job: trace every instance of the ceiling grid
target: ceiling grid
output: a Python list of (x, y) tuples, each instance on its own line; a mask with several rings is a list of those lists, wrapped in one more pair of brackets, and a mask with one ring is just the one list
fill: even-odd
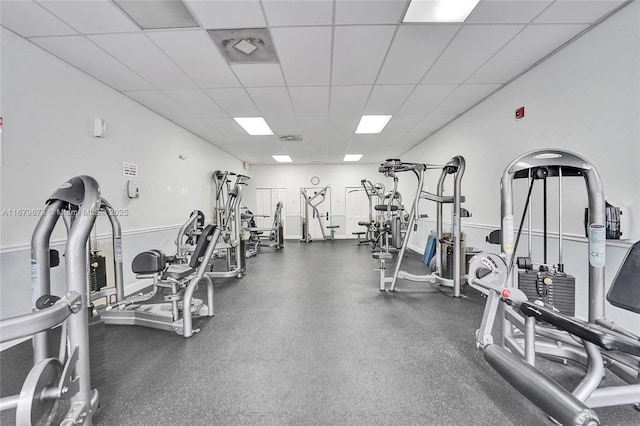
[[(482, 0), (464, 23), (401, 23), (409, 0), (323, 0), (303, 1), (277, 0), (186, 0), (182, 1), (199, 26), (192, 28), (142, 30), (113, 0), (71, 1), (1, 0), (0, 24), (64, 61), (240, 159), (253, 164), (273, 164), (271, 154), (289, 154), (295, 163), (339, 163), (346, 154), (365, 154), (360, 162), (377, 163), (386, 158), (397, 157), (557, 51), (627, 4), (626, 0)], [(261, 47), (259, 37), (244, 39), (248, 63), (229, 65), (206, 30), (264, 28), (270, 33), (278, 60), (273, 65), (252, 63), (251, 51)], [(394, 116), (381, 134), (355, 135), (355, 128), (362, 114), (382, 114)], [(249, 136), (232, 118), (263, 115), (276, 134), (272, 136)], [(281, 141), (278, 136), (301, 135), (304, 141)]]

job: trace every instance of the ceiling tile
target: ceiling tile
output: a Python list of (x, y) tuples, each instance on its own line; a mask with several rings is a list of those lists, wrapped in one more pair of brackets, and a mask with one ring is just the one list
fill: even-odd
[(377, 81), (378, 84), (417, 84), (435, 61), (460, 28), (460, 25), (417, 25), (411, 24), (400, 26), (396, 34)]
[(329, 109), (329, 96), (330, 90), (329, 86), (314, 86), (310, 87), (291, 87), (289, 90), (292, 99), (295, 112), (297, 116), (324, 116), (328, 115)]
[(474, 25), (463, 27), (451, 43), (422, 80), (422, 83), (461, 83), (476, 70), (520, 31), (525, 27), (521, 25)]
[(244, 89), (240, 88), (229, 88), (225, 89), (207, 89), (206, 91), (218, 105), (232, 117), (250, 117), (260, 115), (259, 111)]
[(623, 4), (625, 0), (556, 0), (553, 4), (537, 17), (533, 22), (537, 23), (595, 23), (599, 18)]
[(349, 140), (354, 133), (361, 118), (361, 114), (356, 115), (335, 115), (329, 117), (328, 133), (330, 138), (346, 134)]
[(331, 27), (297, 27), (295, 28), (272, 28), (271, 32), (288, 86), (328, 85), (330, 77), (331, 41)]
[(381, 134), (386, 134), (403, 133), (408, 132), (419, 122), (424, 118), (425, 114), (419, 115), (401, 115), (395, 114), (391, 119)]
[(261, 87), (284, 86), (284, 80), (281, 69), (280, 64), (239, 64), (230, 66), (244, 87)]
[(200, 119), (195, 119), (177, 119), (171, 120), (176, 124), (193, 133), (207, 141), (214, 143), (222, 139), (222, 135)]
[(423, 137), (425, 137), (439, 129), (457, 117), (457, 115), (437, 115), (432, 114), (428, 115), (413, 127), (410, 132), (421, 135)]
[(307, 145), (307, 151), (312, 162), (324, 162), (327, 157), (327, 144), (314, 144), (312, 145)]
[(342, 132), (338, 133), (334, 132), (330, 132), (327, 139), (330, 144), (335, 145), (342, 145), (346, 147), (350, 142), (354, 135), (355, 125), (351, 132)]
[(298, 0), (294, 1), (288, 0), (263, 0), (264, 11), (268, 21), (269, 26), (314, 25), (327, 25), (332, 23), (333, 11), (333, 2), (325, 0)]
[(143, 34), (139, 33), (92, 35), (87, 37), (160, 90), (197, 88), (196, 84)]
[(279, 151), (272, 152), (272, 155), (277, 155), (283, 153), (282, 149), (284, 149), (284, 153), (288, 154), (295, 163), (305, 162), (309, 161), (309, 157), (308, 153), (307, 148), (304, 142), (285, 142), (281, 143), (283, 148)]
[(396, 24), (400, 22), (408, 0), (381, 0), (373, 1), (351, 0), (336, 0), (335, 13), (335, 24)]
[(264, 116), (283, 115), (295, 117), (295, 114), (290, 99), (289, 94), (286, 87), (272, 87), (270, 88), (251, 88), (247, 89), (247, 92)]
[(194, 118), (193, 114), (170, 98), (164, 93), (160, 91), (125, 91), (124, 94), (159, 114), (171, 120), (178, 119), (185, 119)]
[(586, 29), (587, 25), (571, 24), (567, 25), (547, 24), (528, 26), (478, 70), (465, 82), (470, 83), (505, 83), (547, 55), (577, 34)]
[(371, 91), (371, 86), (332, 86), (331, 89), (330, 112), (331, 115), (355, 115), (360, 116), (362, 113), (368, 98)]
[(462, 84), (431, 112), (433, 114), (439, 114), (443, 115), (454, 114), (461, 114), (502, 86), (499, 84)]
[(418, 85), (397, 113), (404, 115), (424, 115), (428, 113), (457, 88), (457, 85)]
[(202, 88), (239, 87), (240, 84), (206, 32), (201, 30), (173, 30), (169, 31), (146, 31), (147, 36), (170, 58), (181, 67), (186, 74)]
[(122, 32), (138, 32), (142, 30), (119, 8), (112, 1), (106, 0), (93, 0), (89, 1), (67, 0), (46, 0), (38, 2), (44, 7), (81, 33), (88, 34)]
[(384, 26), (347, 26), (335, 28), (333, 54), (332, 84), (340, 85), (357, 84), (372, 84), (375, 80), (395, 31), (395, 26), (386, 25)]
[(239, 28), (252, 28), (265, 27), (266, 24), (259, 0), (211, 0), (207, 1), (197, 0), (185, 0), (185, 2), (198, 22), (200, 23), (203, 28), (209, 29), (226, 28), (224, 29)]
[(378, 114), (391, 115), (395, 114), (400, 107), (414, 89), (415, 85), (376, 85), (373, 89), (364, 110), (364, 114)]
[(0, 24), (25, 37), (34, 36), (61, 35), (66, 35), (77, 34), (77, 32), (38, 4), (29, 0), (21, 1), (0, 1)]
[(36, 44), (61, 59), (108, 85), (120, 91), (135, 90), (149, 90), (153, 88), (149, 83), (87, 39), (83, 36), (73, 36), (39, 37), (31, 40)]
[(494, 0), (484, 0), (479, 3), (465, 22), (468, 23), (529, 23), (554, 1), (552, 0), (520, 0), (516, 1)]
[(197, 89), (191, 89), (189, 90), (184, 90), (164, 91), (168, 96), (193, 113), (194, 116), (200, 118), (212, 118), (229, 117), (203, 90)]
[(223, 136), (226, 137), (238, 138), (242, 137), (251, 138), (232, 118), (212, 118), (210, 119), (202, 119), (206, 123)]
[[(321, 133), (326, 133), (328, 126), (328, 116), (301, 117), (299, 115), (297, 118), (298, 125), (302, 134)], [(295, 99), (294, 102), (295, 105)]]
[(265, 114), (265, 119), (275, 135), (281, 136), (286, 135), (297, 135), (301, 134), (297, 121), (296, 117), (292, 115), (280, 114)]

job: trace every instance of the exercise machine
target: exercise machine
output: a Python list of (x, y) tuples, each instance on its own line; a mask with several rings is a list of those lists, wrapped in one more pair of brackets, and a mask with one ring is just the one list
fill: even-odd
[[(358, 226), (364, 226), (367, 231), (352, 233), (357, 236), (357, 245), (370, 244), (375, 248), (378, 241), (378, 238), (381, 233), (382, 213), (374, 208), (376, 206), (383, 205), (385, 197), (385, 188), (383, 184), (379, 183), (374, 184), (370, 181), (366, 179), (362, 179), (361, 184), (368, 199), (369, 207), (369, 216), (368, 221), (359, 221)], [(365, 235), (364, 240), (360, 235)]]
[[(138, 279), (151, 279), (151, 290), (144, 294), (125, 297), (123, 279), (116, 279), (115, 287), (104, 289), (91, 295), (93, 302), (106, 297), (106, 306), (99, 311), (101, 319), (108, 325), (136, 325), (175, 332), (189, 338), (200, 330), (193, 325), (195, 319), (214, 316), (214, 291), (211, 279), (208, 275), (209, 264), (221, 238), (222, 230), (220, 226), (211, 224), (198, 233), (198, 241), (187, 263), (172, 264), (167, 256), (160, 250), (150, 250), (140, 253), (133, 259), (132, 270)], [(231, 190), (225, 208), (228, 215), (235, 210), (238, 200), (235, 190)], [(109, 215), (112, 225), (114, 240), (120, 238), (120, 227), (115, 216)], [(194, 292), (201, 284), (206, 288), (206, 303), (202, 300), (194, 297)], [(120, 263), (116, 265), (116, 270), (122, 269), (121, 256), (117, 251), (113, 259), (120, 259)], [(196, 212), (192, 217), (200, 216)], [(228, 221), (228, 217), (223, 217), (224, 221)], [(122, 246), (114, 244), (114, 248)]]
[[(613, 304), (631, 312), (640, 313), (640, 299), (638, 273), (640, 262), (640, 244), (636, 243), (630, 248), (605, 300), (605, 201), (600, 175), (592, 164), (576, 154), (560, 150), (548, 149), (527, 153), (515, 159), (506, 169), (501, 180), (502, 254), (480, 253), (470, 261), (469, 284), (488, 295), (481, 324), (476, 334), (476, 344), (484, 353), (485, 359), (511, 385), (554, 419), (562, 424), (597, 425), (600, 421), (592, 408), (627, 404), (640, 404), (640, 336), (606, 319), (604, 309), (606, 298)], [(588, 317), (586, 321), (564, 313), (553, 306), (554, 300), (547, 297), (548, 293), (528, 294), (519, 287), (515, 271), (518, 267), (530, 270), (530, 261), (523, 259), (516, 261), (516, 253), (527, 208), (523, 212), (519, 230), (515, 233), (513, 210), (513, 179), (528, 178), (531, 189), (535, 181), (549, 177), (582, 177), (586, 183), (588, 203)], [(570, 392), (545, 374), (536, 364), (536, 355), (556, 360), (572, 361), (585, 367), (586, 371), (579, 384)], [(550, 286), (556, 278), (555, 274), (562, 278), (563, 268), (560, 264), (551, 269), (544, 265), (541, 286)], [(606, 372), (613, 373), (624, 381), (626, 385), (601, 387), (602, 379)]]
[[(413, 172), (418, 181), (414, 198), (407, 222), (406, 232), (402, 233), (397, 230), (392, 232), (394, 241), (401, 241), (393, 275), (389, 277), (385, 277), (385, 271), (381, 267), (380, 280), (380, 291), (387, 291), (386, 284), (390, 283), (388, 291), (395, 292), (398, 278), (418, 282), (427, 282), (453, 289), (453, 297), (461, 297), (461, 289), (465, 275), (463, 266), (464, 252), (464, 246), (462, 242), (461, 217), (470, 217), (469, 212), (460, 206), (466, 199), (461, 193), (461, 184), (466, 164), (464, 157), (456, 155), (443, 166), (432, 165), (417, 163), (406, 163), (396, 159), (388, 160), (380, 166), (380, 172), (397, 180), (397, 173), (408, 172)], [(436, 270), (427, 275), (418, 275), (410, 273), (401, 269), (405, 253), (407, 249), (411, 230), (417, 230), (417, 220), (421, 216), (419, 212), (419, 199), (425, 199), (436, 203)], [(431, 193), (424, 190), (424, 177), (426, 170), (437, 169), (441, 170), (435, 193)], [(443, 207), (446, 203), (451, 205), (451, 218), (452, 230), (448, 235), (444, 232), (443, 219)], [(444, 195), (444, 183), (448, 176), (454, 176), (454, 186), (452, 195)], [(449, 267), (450, 276), (443, 275), (443, 258), (450, 263)]]
[[(329, 240), (333, 241), (335, 237), (335, 230), (340, 226), (336, 225), (330, 225), (326, 227), (330, 232), (329, 236), (326, 235), (323, 218), (319, 211), (318, 206), (325, 202), (329, 186), (324, 186), (326, 187), (313, 189), (305, 188), (301, 188), (301, 199), (303, 207), (302, 228), (302, 237), (301, 242), (312, 242), (312, 239), (310, 231), (311, 221), (312, 218), (317, 219), (323, 240), (325, 242)], [(329, 222), (329, 214), (327, 211), (325, 219)], [(312, 217), (310, 217), (310, 208), (312, 212)]]
[(259, 252), (260, 247), (266, 247), (278, 250), (284, 247), (284, 234), (282, 216), (282, 210), (283, 204), (280, 200), (276, 205), (273, 218), (272, 226), (269, 228), (261, 228), (255, 227), (255, 223), (251, 226), (246, 227), (246, 229), (249, 233), (248, 247), (246, 256), (249, 257), (255, 255)]
[[(90, 308), (88, 271), (90, 234), (102, 202), (99, 185), (90, 176), (79, 176), (71, 179), (60, 186), (47, 201), (45, 210), (35, 229), (31, 242), (32, 291), (35, 302), (33, 312), (21, 316), (0, 320), (0, 339), (2, 343), (32, 335), (34, 363), (18, 395), (7, 396), (0, 399), (0, 411), (16, 409), (16, 425), (50, 424), (55, 421), (62, 425), (93, 425), (92, 418), (99, 406), (99, 397), (97, 389), (93, 389), (91, 377), (89, 324), (91, 312)], [(56, 251), (50, 249), (50, 239), (55, 226), (61, 216), (66, 226), (67, 236), (65, 248), (66, 285), (64, 295), (58, 296), (51, 294), (50, 268), (56, 266), (59, 258)], [(50, 348), (51, 328), (61, 325), (61, 335), (58, 354), (53, 355)], [(63, 406), (68, 407), (67, 413), (58, 413), (58, 409)], [(69, 404), (58, 404), (62, 400), (68, 400)]]
[[(243, 187), (247, 185), (248, 176), (226, 171), (215, 171), (212, 175), (215, 205), (214, 210), (214, 222), (221, 229), (222, 235), (214, 254), (214, 259), (225, 259), (225, 270), (208, 271), (207, 275), (212, 278), (243, 277), (246, 272), (246, 241), (243, 231), (241, 205)], [(235, 200), (230, 211), (229, 201), (232, 196)], [(231, 184), (230, 176), (235, 176), (235, 181)], [(218, 261), (215, 266), (220, 266)]]
[(181, 227), (175, 242), (177, 247), (174, 259), (167, 259), (172, 263), (188, 263), (192, 253), (204, 228), (205, 222), (205, 217), (203, 212), (199, 210), (194, 210), (190, 215), (188, 219)]

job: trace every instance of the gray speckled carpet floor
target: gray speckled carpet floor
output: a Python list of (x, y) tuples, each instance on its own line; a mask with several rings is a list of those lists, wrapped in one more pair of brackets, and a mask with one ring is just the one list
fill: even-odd
[[(190, 339), (168, 332), (130, 326), (106, 326), (106, 337), (108, 379), (100, 390), (101, 410), (94, 418), (95, 425), (493, 425), (529, 425), (552, 424), (544, 414), (515, 391), (495, 373), (475, 347), (474, 336), (481, 318), (485, 300), (472, 289), (466, 289), (467, 298), (456, 299), (428, 284), (399, 282), (399, 294), (379, 293), (378, 274), (368, 246), (356, 246), (352, 240), (340, 240), (332, 243), (287, 241), (283, 250), (262, 253), (247, 261), (247, 275), (240, 279), (215, 280), (215, 318), (200, 321), (201, 332)], [(1, 395), (17, 393), (30, 365), (31, 345), (27, 342), (5, 351), (0, 358)], [(640, 425), (640, 414), (630, 406), (596, 409), (604, 425)], [(543, 366), (558, 374), (561, 382), (576, 384), (580, 374), (580, 368), (545, 362)], [(405, 269), (424, 274), (424, 266), (417, 255), (409, 255)], [(2, 425), (12, 424), (12, 410), (0, 418)]]

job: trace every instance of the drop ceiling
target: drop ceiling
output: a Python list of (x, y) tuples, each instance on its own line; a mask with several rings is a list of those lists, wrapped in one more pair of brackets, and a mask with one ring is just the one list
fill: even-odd
[[(377, 163), (386, 158), (398, 157), (427, 137), (625, 4), (623, 0), (482, 0), (464, 24), (437, 24), (401, 23), (407, 0), (184, 0), (198, 26), (194, 28), (143, 30), (111, 0), (21, 0), (0, 2), (1, 25), (27, 39), (66, 62), (234, 156), (252, 164), (273, 164), (272, 155), (289, 154), (295, 163), (340, 163), (345, 154), (363, 154), (361, 162)], [(206, 30), (267, 28), (279, 62), (228, 64)], [(394, 115), (381, 134), (354, 134), (362, 114)], [(249, 136), (232, 118), (263, 116), (276, 134), (272, 136)], [(301, 135), (303, 140), (280, 140), (285, 135)]]

